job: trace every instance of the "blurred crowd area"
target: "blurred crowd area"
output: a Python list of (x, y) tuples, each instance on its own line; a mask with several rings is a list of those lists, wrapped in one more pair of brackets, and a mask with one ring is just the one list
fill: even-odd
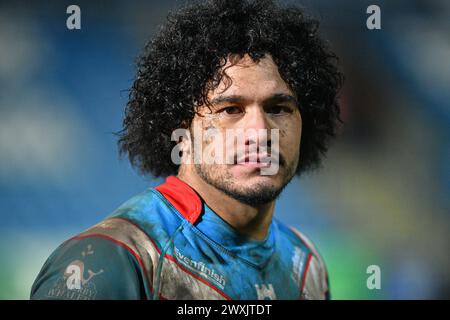
[[(279, 219), (300, 229), (314, 240), (328, 265), (333, 299), (415, 299), (450, 298), (449, 247), (450, 201), (450, 144), (450, 2), (445, 0), (424, 1), (375, 1), (381, 9), (381, 30), (368, 30), (366, 9), (373, 1), (328, 0), (300, 1), (308, 13), (322, 20), (321, 32), (338, 54), (346, 79), (341, 95), (343, 124), (338, 138), (332, 146), (322, 169), (294, 180), (277, 203), (276, 214)], [(46, 258), (62, 241), (99, 221), (131, 196), (163, 181), (139, 176), (124, 158), (119, 160), (114, 133), (120, 130), (124, 107), (134, 75), (134, 61), (145, 43), (163, 22), (168, 12), (183, 2), (162, 1), (76, 1), (81, 9), (81, 30), (71, 31), (66, 28), (66, 7), (76, 3), (65, 1), (0, 1), (0, 299), (27, 299), (33, 281)], [(381, 290), (368, 290), (366, 268), (375, 264), (381, 268)]]

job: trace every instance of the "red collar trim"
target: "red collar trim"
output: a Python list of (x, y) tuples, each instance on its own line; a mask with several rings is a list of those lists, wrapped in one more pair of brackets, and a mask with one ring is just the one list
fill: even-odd
[(202, 211), (202, 202), (200, 198), (196, 192), (187, 184), (174, 176), (169, 176), (164, 183), (154, 188), (161, 193), (183, 216), (187, 220), (192, 224), (196, 222), (200, 215)]

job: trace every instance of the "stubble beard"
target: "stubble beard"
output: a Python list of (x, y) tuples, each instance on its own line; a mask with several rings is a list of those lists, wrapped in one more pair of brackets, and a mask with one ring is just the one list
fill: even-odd
[(282, 177), (280, 186), (276, 186), (269, 182), (259, 182), (254, 184), (250, 187), (245, 187), (239, 186), (231, 174), (227, 169), (223, 170), (217, 170), (217, 165), (199, 164), (195, 164), (195, 169), (198, 176), (205, 182), (219, 190), (225, 194), (245, 204), (256, 207), (275, 201), (295, 175), (296, 164), (293, 164), (287, 167), (285, 165), (281, 166), (281, 164), (279, 173)]

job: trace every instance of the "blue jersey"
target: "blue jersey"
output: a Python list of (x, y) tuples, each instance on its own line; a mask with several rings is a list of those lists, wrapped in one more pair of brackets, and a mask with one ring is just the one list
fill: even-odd
[(31, 293), (31, 299), (254, 299), (329, 299), (327, 272), (322, 259), (309, 241), (299, 232), (273, 219), (266, 238), (262, 241), (250, 240), (241, 235), (211, 209), (190, 186), (172, 175), (160, 186), (151, 188), (127, 201), (103, 221), (61, 244), (48, 258), (33, 285)]

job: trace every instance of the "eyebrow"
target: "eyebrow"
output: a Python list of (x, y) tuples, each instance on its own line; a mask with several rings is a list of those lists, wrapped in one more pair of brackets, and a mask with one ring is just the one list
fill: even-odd
[[(287, 102), (294, 103), (296, 106), (298, 103), (297, 99), (293, 96), (288, 94), (281, 93), (277, 93), (265, 99), (263, 103), (266, 105), (266, 104), (270, 104)], [(249, 100), (243, 96), (239, 95), (222, 95), (224, 96), (219, 96), (211, 100), (210, 102), (212, 105), (216, 105), (224, 103), (243, 103)]]

